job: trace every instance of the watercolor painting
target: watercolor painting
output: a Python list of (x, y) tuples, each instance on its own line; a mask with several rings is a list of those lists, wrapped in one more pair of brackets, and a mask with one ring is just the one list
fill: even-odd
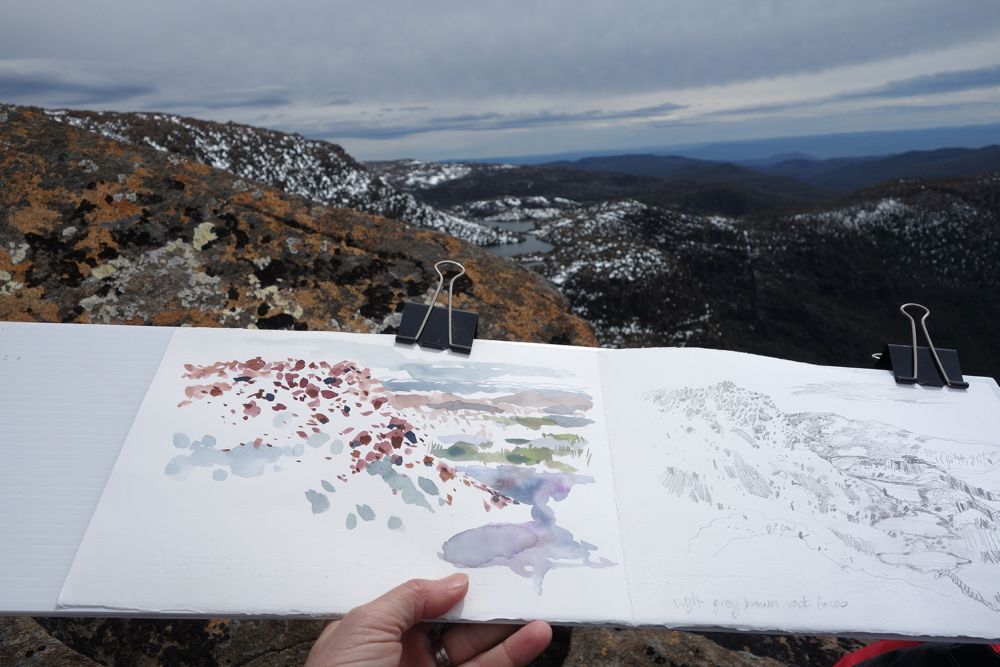
[[(256, 357), (184, 364), (174, 370), (184, 389), (176, 397), (177, 424), (198, 424), (199, 432), (180, 427), (169, 437), (171, 454), (162, 467), (165, 475), (180, 483), (210, 480), (224, 484), (234, 478), (269, 479), (299, 465), (315, 472), (315, 486), (300, 489), (303, 513), (334, 515), (351, 531), (363, 525), (383, 524), (388, 531), (409, 529), (394, 507), (410, 504), (433, 516), (457, 504), (477, 507), (484, 516), (484, 525), (454, 534), (442, 543), (438, 557), (460, 568), (504, 567), (532, 581), (540, 595), (547, 572), (558, 567), (604, 568), (616, 564), (598, 554), (600, 549), (557, 524), (555, 503), (565, 502), (576, 486), (596, 482), (589, 469), (592, 452), (586, 433), (595, 420), (593, 398), (568, 372), (516, 364), (480, 364), (464, 361), (418, 363), (397, 357), (388, 351), (368, 366), (350, 359)], [(384, 495), (344, 506), (337, 501), (338, 492), (365, 475), (382, 481)], [(504, 514), (519, 506), (530, 506), (530, 521), (503, 521)]]
[[(659, 480), (662, 493), (708, 509), (713, 518), (686, 536), (688, 556), (705, 560), (752, 546), (777, 554), (791, 541), (846, 572), (852, 572), (949, 598), (959, 594), (975, 602), (983, 614), (1000, 614), (1000, 489), (990, 486), (1000, 465), (1000, 443), (954, 439), (913, 432), (899, 425), (819, 411), (785, 412), (770, 395), (726, 381), (699, 387), (661, 389), (645, 393), (644, 400), (666, 420), (665, 438), (686, 444), (675, 449)], [(817, 384), (793, 388), (793, 393), (845, 393), (845, 386)]]

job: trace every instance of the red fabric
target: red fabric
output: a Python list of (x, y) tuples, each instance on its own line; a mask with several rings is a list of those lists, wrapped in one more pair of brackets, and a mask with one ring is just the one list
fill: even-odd
[(872, 643), (845, 656), (834, 665), (834, 667), (853, 667), (864, 661), (893, 650), (908, 648), (921, 645), (924, 642), (912, 641), (890, 640), (881, 640)]
[[(886, 652), (917, 646), (924, 642), (896, 640), (881, 640), (868, 645), (841, 658), (833, 667), (852, 667)], [(992, 644), (991, 647), (996, 653), (1000, 654), (1000, 644)]]

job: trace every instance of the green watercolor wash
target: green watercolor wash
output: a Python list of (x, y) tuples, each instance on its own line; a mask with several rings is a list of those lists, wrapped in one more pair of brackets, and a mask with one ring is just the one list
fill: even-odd
[(441, 458), (445, 458), (454, 461), (475, 461), (485, 463), (502, 463), (506, 462), (506, 451), (499, 451), (481, 452), (474, 446), (468, 443), (462, 444), (457, 443), (447, 448), (435, 445), (431, 447), (431, 454)]
[(505, 450), (484, 452), (472, 447), (459, 447), (455, 444), (446, 449), (439, 446), (432, 446), (431, 453), (438, 457), (456, 461), (474, 461), (486, 464), (506, 464), (511, 463), (521, 465), (536, 466), (544, 463), (547, 467), (564, 472), (577, 472), (576, 468), (558, 460), (557, 457), (579, 456), (579, 451), (568, 448), (564, 449), (555, 449), (548, 447), (516, 447), (512, 450)]
[(548, 467), (564, 472), (576, 472), (576, 468), (555, 459), (557, 452), (547, 447), (532, 448), (518, 447), (505, 456), (508, 462), (523, 465), (530, 465), (534, 466), (544, 463)]
[(336, 492), (336, 488), (327, 480), (321, 480), (321, 485), (324, 490), (331, 493)]
[(554, 419), (546, 417), (515, 417), (514, 421), (519, 424), (533, 430), (538, 430), (544, 426), (555, 426), (558, 424)]

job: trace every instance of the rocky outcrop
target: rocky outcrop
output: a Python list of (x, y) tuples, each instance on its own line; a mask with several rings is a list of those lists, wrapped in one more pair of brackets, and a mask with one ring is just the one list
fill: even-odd
[(586, 323), (569, 313), (567, 303), (557, 290), (528, 271), (444, 234), (348, 209), (327, 207), (179, 156), (116, 140), (53, 120), (40, 110), (0, 106), (0, 183), (0, 318), (10, 320), (212, 326), (393, 332), (405, 299), (427, 300), (437, 282), (432, 264), (447, 257), (464, 261), (469, 275), (456, 283), (456, 307), (476, 310), (481, 316), (480, 337), (591, 345), (594, 339)]
[(128, 113), (69, 110), (52, 110), (44, 112), (52, 119), (79, 128), (94, 131), (114, 140), (187, 157), (213, 167), (226, 170), (238, 176), (268, 184), (281, 190), (332, 206), (343, 207), (401, 220), (414, 225), (446, 232), (450, 235), (477, 245), (488, 245), (515, 241), (516, 236), (468, 221), (419, 202), (411, 194), (400, 191), (348, 155), (339, 145), (272, 130), (233, 123), (219, 123), (161, 113)]
[(741, 633), (694, 633), (654, 629), (595, 629), (574, 630), (568, 653), (563, 664), (567, 667), (583, 667), (589, 665), (601, 665), (619, 667), (638, 665), (668, 665), (676, 667), (705, 667), (721, 665), (737, 667), (780, 667), (787, 664), (802, 667), (827, 667), (849, 652), (864, 645), (862, 641), (827, 637), (805, 637), (764, 635)]
[(60, 640), (51, 635), (35, 620), (24, 617), (0, 617), (0, 665), (16, 665), (24, 667), (70, 667), (95, 666), (99, 664), (70, 648)]

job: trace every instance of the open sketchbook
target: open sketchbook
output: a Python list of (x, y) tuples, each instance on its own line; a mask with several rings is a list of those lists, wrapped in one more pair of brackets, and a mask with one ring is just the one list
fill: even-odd
[(224, 614), (341, 614), (411, 577), (438, 577), (459, 570), (471, 575), (471, 592), (454, 617), (467, 620), (540, 618), (560, 622), (984, 638), (1000, 638), (1000, 392), (992, 379), (972, 378), (968, 392), (895, 385), (889, 372), (815, 366), (737, 353), (694, 349), (610, 350), (478, 341), (470, 358), (395, 345), (390, 336), (176, 329), (119, 456), (60, 595), (60, 606), (106, 611)]

